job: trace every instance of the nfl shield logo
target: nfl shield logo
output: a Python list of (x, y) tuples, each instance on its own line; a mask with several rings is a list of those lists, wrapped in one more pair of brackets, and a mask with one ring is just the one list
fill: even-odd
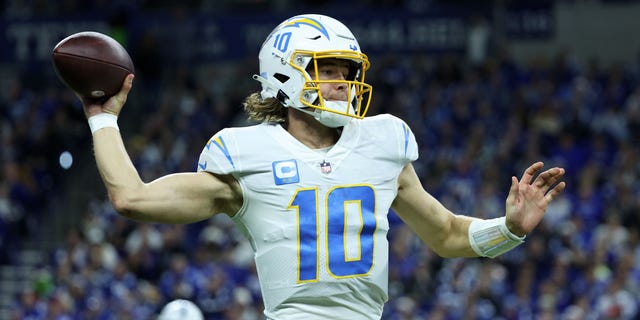
[(331, 173), (332, 170), (331, 165), (329, 162), (323, 161), (320, 165), (321, 171), (322, 173), (327, 174)]

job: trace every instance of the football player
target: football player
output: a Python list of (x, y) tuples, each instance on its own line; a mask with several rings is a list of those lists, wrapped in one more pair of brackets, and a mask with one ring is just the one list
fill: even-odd
[(548, 205), (565, 187), (563, 168), (555, 167), (544, 170), (541, 162), (532, 163), (519, 178), (512, 176), (504, 217), (484, 220), (451, 212), (424, 189), (412, 165), (419, 156), (414, 134), (404, 121), (388, 113), (366, 117), (373, 89), (364, 79), (370, 63), (351, 31), (342, 23), (328, 16), (310, 14), (292, 17), (278, 25), (265, 40), (259, 52), (260, 72), (253, 76), (261, 85), (261, 91), (248, 95), (243, 106), (256, 125), (224, 129), (216, 133), (206, 142), (199, 158), (197, 171), (171, 174), (150, 182), (143, 182), (125, 150), (117, 124), (117, 118), (132, 86), (133, 76), (127, 78), (120, 93), (101, 105), (85, 102), (85, 108), (93, 135), (96, 161), (114, 207), (121, 214), (134, 220), (167, 223), (189, 223), (207, 219), (219, 213), (227, 213), (245, 234), (253, 249), (265, 307), (264, 314), (270, 319), (380, 319), (388, 295), (388, 213), (391, 208), (430, 248), (443, 257), (496, 257), (519, 245), (543, 218)]

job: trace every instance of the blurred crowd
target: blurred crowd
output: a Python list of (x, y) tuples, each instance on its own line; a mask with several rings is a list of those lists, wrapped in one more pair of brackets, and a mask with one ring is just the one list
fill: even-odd
[[(512, 174), (519, 177), (528, 164), (541, 159), (548, 166), (566, 167), (568, 189), (550, 205), (546, 218), (520, 247), (496, 259), (439, 259), (390, 211), (390, 300), (385, 308), (384, 319), (638, 319), (640, 312), (640, 85), (640, 66), (633, 63), (602, 65), (596, 59), (578, 65), (569, 51), (516, 63), (507, 50), (500, 50), (473, 64), (456, 55), (431, 56), (426, 54), (371, 56), (372, 67), (367, 77), (375, 88), (370, 114), (392, 113), (406, 120), (416, 134), (421, 151), (415, 166), (426, 189), (453, 211), (482, 218), (501, 217)], [(67, 232), (65, 242), (48, 253), (32, 284), (15, 297), (10, 319), (152, 319), (166, 302), (180, 297), (195, 302), (209, 319), (259, 319), (263, 310), (251, 249), (229, 218), (223, 215), (189, 226), (140, 223), (117, 216), (104, 194), (97, 192), (82, 214), (81, 223)], [(170, 67), (141, 46), (133, 60), (140, 62), (130, 99), (119, 121), (131, 157), (145, 182), (171, 172), (194, 171), (202, 147), (215, 132), (227, 126), (247, 125), (240, 103), (247, 94), (259, 88), (249, 77), (258, 70), (255, 56), (246, 61)], [(67, 212), (53, 212), (51, 201), (74, 188), (57, 161), (61, 151), (70, 148), (91, 155), (90, 134), (77, 100), (54, 79), (22, 67), (0, 94), (0, 263), (14, 263), (13, 254), (24, 240), (38, 235), (45, 215), (57, 215), (62, 219)], [(88, 166), (88, 174), (98, 177), (94, 167)]]
[[(502, 216), (511, 175), (519, 176), (527, 164), (537, 160), (567, 169), (567, 191), (553, 202), (543, 223), (527, 238), (526, 244), (497, 259), (442, 259), (431, 253), (391, 211), (390, 301), (385, 310), (386, 319), (632, 319), (637, 316), (640, 299), (640, 149), (640, 75), (634, 65), (599, 66), (596, 61), (584, 68), (573, 64), (568, 54), (518, 65), (504, 51), (479, 65), (466, 65), (448, 56), (374, 57), (371, 75), (375, 94), (371, 114), (390, 112), (408, 120), (422, 149), (415, 165), (427, 189), (453, 211), (480, 217)], [(80, 226), (68, 232), (66, 243), (51, 253), (36, 284), (17, 297), (14, 318), (151, 319), (163, 304), (178, 297), (195, 301), (210, 319), (256, 319), (261, 313), (261, 300), (250, 249), (226, 215), (191, 225), (166, 225), (137, 223), (118, 216), (105, 197), (97, 197), (89, 204)], [(136, 129), (122, 131), (134, 162), (146, 182), (167, 172), (193, 171), (202, 146), (213, 133), (226, 126), (247, 124), (239, 104), (245, 92), (258, 89), (248, 76), (256, 65), (239, 64), (178, 70), (164, 81), (155, 84), (163, 90), (151, 91), (140, 75), (128, 107), (143, 114), (137, 119), (125, 112), (120, 122), (139, 123)], [(57, 178), (47, 173), (51, 143), (82, 143), (90, 153), (89, 134), (77, 113), (78, 103), (63, 90), (28, 91), (17, 80), (9, 98), (3, 102), (2, 153), (5, 167), (0, 196), (0, 214), (5, 224), (20, 213), (38, 212), (50, 187)], [(3, 232), (4, 244), (18, 240), (22, 232)], [(66, 137), (67, 142), (55, 141), (57, 136)]]

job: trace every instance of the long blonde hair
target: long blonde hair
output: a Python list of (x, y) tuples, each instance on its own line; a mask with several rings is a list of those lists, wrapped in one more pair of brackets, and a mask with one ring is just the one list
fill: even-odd
[(246, 97), (243, 103), (244, 110), (247, 112), (249, 119), (253, 121), (260, 122), (284, 123), (287, 118), (287, 108), (282, 105), (276, 98), (271, 98), (263, 99), (259, 92), (254, 92)]

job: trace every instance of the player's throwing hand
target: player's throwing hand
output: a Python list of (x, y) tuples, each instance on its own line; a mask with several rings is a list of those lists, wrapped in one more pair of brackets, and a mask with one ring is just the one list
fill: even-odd
[(86, 99), (82, 97), (78, 96), (81, 100), (83, 104), (84, 108), (85, 114), (88, 118), (94, 115), (101, 113), (108, 113), (113, 115), (118, 116), (122, 108), (126, 102), (128, 95), (132, 87), (133, 83), (134, 75), (130, 74), (124, 79), (121, 90), (115, 95), (110, 98), (102, 104), (95, 100)]

